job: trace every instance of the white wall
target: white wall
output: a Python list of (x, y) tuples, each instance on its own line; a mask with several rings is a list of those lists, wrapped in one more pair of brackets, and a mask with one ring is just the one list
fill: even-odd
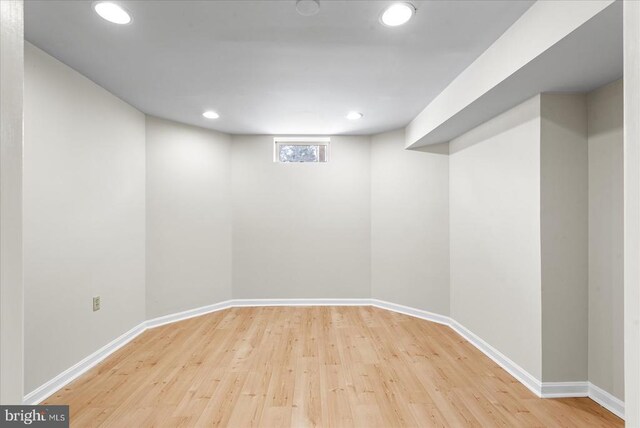
[[(234, 298), (377, 298), (451, 316), (536, 377), (546, 381), (587, 379), (587, 333), (589, 337), (588, 380), (622, 398), (621, 265), (620, 82), (589, 95), (589, 279), (591, 297), (587, 300), (586, 229), (587, 198), (586, 115), (573, 115), (586, 105), (583, 96), (543, 95), (534, 97), (450, 142), (451, 155), (403, 150), (403, 130), (367, 137), (333, 137), (329, 164), (274, 164), (272, 136), (231, 136), (144, 115), (33, 46), (26, 46), (24, 207), (26, 386), (27, 393), (143, 320)], [(102, 311), (91, 312), (91, 296), (102, 295)], [(586, 332), (587, 302), (591, 312)]]
[(588, 96), (589, 206), (589, 346), (588, 359), (589, 381), (620, 399), (624, 400), (624, 324), (623, 247), (624, 232), (623, 227), (623, 81), (619, 80), (592, 92)]
[(0, 404), (21, 404), (23, 395), (23, 295), (22, 262), (22, 165), (23, 143), (23, 70), (24, 66), (23, 51), (23, 0), (0, 1), (0, 152), (0, 379)]
[(330, 162), (320, 164), (297, 164), (275, 163), (273, 159), (273, 136), (233, 136), (232, 148), (233, 244), (233, 298), (364, 298), (370, 296), (371, 261), (370, 256), (370, 204), (371, 200), (370, 149), (370, 137), (332, 137)]
[(231, 248), (230, 137), (226, 134), (147, 116), (146, 125), (147, 147), (147, 284), (146, 288), (147, 304), (147, 319), (231, 299)]
[(625, 368), (625, 421), (628, 427), (640, 428), (640, 94), (640, 2), (624, 1), (624, 8), (624, 172), (624, 300)]
[(404, 150), (404, 131), (400, 130), (372, 136), (371, 152), (371, 294), (373, 298), (384, 300), (445, 315), (449, 315), (449, 186), (449, 160), (447, 155)]
[(619, 398), (623, 399), (622, 286), (622, 81), (617, 81), (590, 94), (541, 94), (450, 142), (451, 313), (454, 318), (543, 382), (590, 381)]
[(536, 96), (450, 142), (450, 212), (451, 314), (454, 319), (489, 343), (538, 379), (541, 379), (541, 323), (540, 162), (540, 96)]
[(540, 193), (542, 288), (542, 382), (583, 381), (587, 379), (588, 329), (588, 161), (586, 96), (582, 94), (545, 94), (541, 95), (540, 168), (541, 189)]
[[(31, 45), (25, 45), (24, 232), (25, 332), (25, 391), (29, 392), (44, 383), (144, 320), (145, 310), (145, 122), (144, 115), (60, 62)], [(92, 296), (101, 295), (102, 310), (92, 312)]]

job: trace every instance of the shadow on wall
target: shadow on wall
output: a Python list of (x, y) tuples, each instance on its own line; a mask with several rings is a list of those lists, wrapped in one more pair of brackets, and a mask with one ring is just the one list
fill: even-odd
[(424, 146), (419, 147), (414, 149), (408, 149), (418, 152), (429, 153), (434, 154), (449, 155), (450, 151), (449, 144), (447, 141), (446, 143), (442, 143)]

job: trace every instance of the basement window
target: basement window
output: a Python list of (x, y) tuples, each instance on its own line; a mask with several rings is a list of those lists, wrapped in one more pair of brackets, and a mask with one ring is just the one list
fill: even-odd
[(325, 137), (313, 138), (302, 138), (280, 137), (274, 139), (274, 162), (287, 163), (327, 163), (329, 156), (329, 147), (330, 139)]

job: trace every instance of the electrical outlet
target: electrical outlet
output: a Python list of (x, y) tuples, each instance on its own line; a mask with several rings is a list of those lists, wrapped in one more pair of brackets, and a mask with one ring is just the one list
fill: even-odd
[(100, 310), (100, 296), (97, 296), (93, 297), (93, 310), (94, 312)]

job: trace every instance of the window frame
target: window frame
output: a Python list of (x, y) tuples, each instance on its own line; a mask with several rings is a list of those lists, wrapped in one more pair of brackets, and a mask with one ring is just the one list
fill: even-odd
[[(274, 137), (273, 161), (276, 163), (289, 164), (300, 164), (304, 163), (315, 164), (319, 164), (328, 163), (330, 159), (330, 137)], [(316, 162), (289, 162), (281, 161), (279, 155), (281, 146), (292, 146), (290, 145), (309, 146), (324, 146), (325, 154), (325, 160)]]

